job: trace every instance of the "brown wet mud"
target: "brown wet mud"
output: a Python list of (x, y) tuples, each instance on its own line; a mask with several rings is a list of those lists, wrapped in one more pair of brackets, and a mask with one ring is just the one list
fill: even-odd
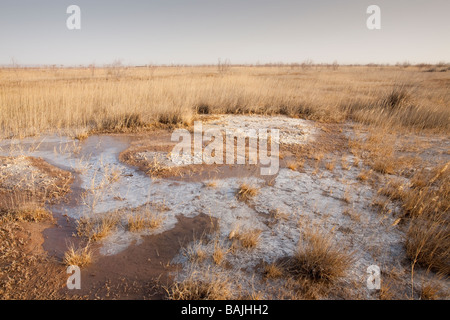
[(177, 266), (170, 263), (176, 254), (185, 246), (195, 238), (199, 238), (214, 231), (217, 227), (215, 219), (203, 214), (201, 214), (193, 218), (189, 218), (181, 216), (177, 217), (178, 221), (174, 228), (162, 233), (143, 237), (143, 242), (139, 244), (133, 244), (125, 250), (117, 254), (109, 256), (95, 255), (93, 263), (82, 270), (81, 275), (81, 290), (70, 291), (64, 288), (64, 293), (71, 293), (93, 299), (100, 298), (123, 299), (163, 299), (166, 295), (164, 288), (170, 286), (172, 279), (168, 274), (176, 270)]

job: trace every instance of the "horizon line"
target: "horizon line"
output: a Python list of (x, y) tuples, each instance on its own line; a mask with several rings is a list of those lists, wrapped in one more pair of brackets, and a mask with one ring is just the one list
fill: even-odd
[(352, 63), (324, 62), (320, 62), (316, 63), (311, 60), (305, 60), (301, 62), (270, 62), (262, 63), (258, 62), (254, 63), (231, 63), (224, 61), (225, 62), (209, 63), (163, 63), (159, 64), (155, 63), (141, 64), (125, 64), (118, 62), (99, 64), (94, 63), (86, 64), (22, 64), (18, 63), (0, 64), (0, 68), (5, 69), (47, 68), (89, 68), (93, 67), (102, 68), (126, 67), (133, 68), (156, 67), (216, 67), (220, 65), (224, 65), (228, 67), (263, 67), (292, 66), (306, 67), (319, 66), (402, 66), (408, 66), (445, 65), (450, 64), (449, 62), (443, 60), (438, 62), (411, 62), (406, 60), (401, 62), (399, 61), (394, 63), (384, 62)]

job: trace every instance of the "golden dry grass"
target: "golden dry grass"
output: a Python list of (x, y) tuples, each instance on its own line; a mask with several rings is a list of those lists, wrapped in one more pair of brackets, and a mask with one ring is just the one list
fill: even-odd
[(406, 251), (409, 258), (411, 259), (413, 266), (417, 264), (436, 271), (446, 276), (450, 275), (450, 264), (448, 258), (450, 255), (450, 222), (448, 214), (450, 207), (450, 163), (446, 163), (431, 169), (418, 171), (411, 179), (411, 183), (404, 183), (400, 180), (395, 179), (391, 179), (386, 185), (379, 189), (379, 194), (383, 195), (394, 201), (399, 201), (402, 205), (404, 218), (408, 220), (408, 225), (405, 240)]
[(48, 68), (34, 69), (30, 68), (0, 69), (0, 136), (21, 136), (62, 129), (80, 130), (84, 132), (103, 131), (128, 131), (160, 124), (172, 126), (191, 123), (194, 114), (241, 113), (282, 114), (323, 121), (339, 122), (347, 120), (390, 127), (404, 127), (420, 129), (448, 130), (450, 112), (448, 108), (449, 94), (447, 72), (428, 72), (420, 66), (400, 67), (341, 66), (337, 71), (320, 65), (305, 69), (293, 66), (264, 66), (254, 67), (234, 66), (226, 73), (219, 73), (216, 66), (206, 67), (194, 67), (122, 68), (119, 74), (113, 74), (109, 68), (97, 68), (94, 76), (89, 68), (54, 69)]
[(241, 246), (248, 249), (256, 247), (258, 245), (262, 230), (256, 229), (243, 229), (238, 225), (236, 225), (231, 231), (228, 236), (229, 241), (234, 239), (233, 245), (232, 243), (232, 248), (230, 248), (231, 251), (236, 250), (236, 240), (238, 240)]
[(194, 240), (193, 243), (186, 248), (182, 249), (184, 250), (184, 255), (188, 258), (190, 262), (195, 263), (200, 263), (207, 259), (208, 255), (204, 247), (203, 242), (206, 240), (202, 239), (199, 239), (201, 240)]
[(263, 274), (265, 279), (274, 279), (282, 277), (284, 272), (282, 266), (281, 266), (276, 263), (272, 263), (264, 265)]
[(258, 187), (251, 185), (247, 183), (242, 183), (239, 188), (236, 195), (238, 199), (242, 201), (246, 201), (251, 199), (258, 194), (259, 190)]
[(217, 187), (217, 181), (213, 180), (211, 181), (209, 181), (204, 184), (205, 186), (205, 187), (209, 188), (213, 188)]
[(340, 246), (335, 243), (330, 235), (322, 233), (316, 230), (306, 230), (304, 240), (299, 241), (298, 249), (294, 257), (291, 258), (286, 267), (287, 272), (298, 277), (303, 277), (314, 281), (331, 283), (345, 276), (347, 271), (352, 264), (352, 254), (347, 252)]
[(332, 172), (334, 170), (335, 166), (335, 161), (333, 160), (331, 161), (329, 161), (325, 163), (325, 168), (330, 171)]
[(210, 272), (205, 271), (199, 274), (198, 272), (192, 271), (187, 278), (179, 282), (175, 282), (169, 287), (165, 288), (169, 300), (229, 300), (233, 298), (233, 293), (230, 281), (224, 273)]
[(395, 167), (393, 162), (392, 161), (388, 161), (384, 158), (380, 156), (380, 157), (375, 158), (372, 163), (372, 168), (377, 172), (379, 172), (383, 174), (394, 174), (395, 172)]
[(77, 221), (77, 232), (80, 237), (86, 238), (90, 241), (98, 241), (107, 237), (116, 227), (119, 221), (117, 215), (113, 213), (110, 213), (103, 216), (95, 218), (82, 218)]
[(235, 236), (240, 242), (242, 246), (243, 247), (248, 249), (256, 247), (258, 245), (260, 237), (262, 231), (257, 229), (252, 229), (254, 230), (242, 230)]
[(382, 300), (393, 300), (394, 298), (394, 292), (392, 288), (390, 283), (388, 283), (382, 282), (381, 285), (379, 292), (379, 299)]
[(388, 209), (389, 200), (388, 199), (384, 199), (378, 196), (377, 196), (375, 197), (374, 197), (371, 203), (371, 206), (377, 209), (379, 213), (384, 214), (390, 213), (391, 211), (392, 210)]
[(448, 216), (441, 213), (435, 215), (422, 218), (420, 217), (416, 217), (411, 220), (406, 237), (406, 247), (407, 253), (413, 263), (413, 265), (418, 264), (436, 271), (446, 276), (450, 275), (450, 263), (448, 258), (450, 255), (450, 226)]
[[(400, 150), (408, 150), (413, 153), (417, 153), (422, 149), (429, 146), (421, 142), (412, 140), (408, 143), (397, 140), (397, 136), (387, 130), (378, 130), (372, 128), (365, 136), (348, 141), (352, 152), (362, 158), (365, 165), (370, 166), (374, 172), (363, 170), (357, 178), (362, 181), (375, 179), (379, 175), (395, 173), (401, 177), (382, 179), (383, 183), (378, 190), (378, 197), (374, 200), (373, 205), (381, 209), (381, 213), (390, 213), (387, 201), (392, 201), (402, 206), (402, 215), (396, 219), (393, 225), (401, 224), (406, 227), (405, 244), (407, 254), (412, 263), (413, 269), (416, 264), (445, 275), (450, 275), (450, 264), (447, 258), (450, 254), (450, 223), (448, 215), (450, 204), (450, 163), (438, 164), (429, 163), (423, 160), (399, 156)], [(401, 143), (400, 147), (396, 147), (397, 142)]]
[(22, 202), (17, 204), (17, 206), (13, 208), (5, 209), (0, 208), (0, 215), (3, 214), (7, 215), (14, 219), (18, 220), (27, 221), (37, 222), (46, 220), (52, 218), (52, 214), (43, 207), (43, 205), (40, 205), (34, 202)]
[(344, 170), (350, 170), (351, 166), (351, 165), (348, 160), (347, 157), (343, 156), (341, 159), (341, 168)]
[(356, 222), (360, 222), (361, 220), (361, 214), (357, 212), (353, 209), (352, 208), (348, 208), (343, 211), (343, 215), (345, 215), (349, 217), (352, 220)]
[(65, 253), (64, 256), (63, 263), (69, 266), (70, 265), (74, 265), (80, 267), (80, 268), (90, 264), (92, 260), (92, 252), (89, 246), (90, 245), (88, 245), (83, 248), (81, 248), (75, 249), (73, 245), (70, 245), (68, 249)]
[(371, 177), (372, 173), (372, 171), (370, 170), (363, 170), (358, 174), (357, 179), (361, 181), (366, 181)]
[(287, 162), (286, 166), (291, 170), (296, 171), (299, 167), (299, 165), (297, 161), (291, 161)]
[(129, 215), (127, 222), (128, 230), (132, 232), (138, 232), (144, 230), (150, 229), (154, 229), (160, 227), (164, 221), (164, 217), (162, 215), (154, 213), (153, 211), (147, 210), (145, 212), (138, 215)]
[(378, 190), (378, 194), (385, 196), (391, 200), (401, 200), (405, 198), (407, 194), (407, 188), (402, 181), (394, 178), (395, 179), (390, 179), (387, 183)]
[(436, 300), (442, 297), (441, 290), (441, 288), (437, 283), (433, 282), (427, 282), (423, 284), (422, 285), (420, 293), (420, 299), (423, 300)]
[(214, 251), (212, 255), (213, 260), (216, 265), (221, 265), (223, 262), (225, 258), (228, 251), (225, 247), (216, 240), (214, 243)]

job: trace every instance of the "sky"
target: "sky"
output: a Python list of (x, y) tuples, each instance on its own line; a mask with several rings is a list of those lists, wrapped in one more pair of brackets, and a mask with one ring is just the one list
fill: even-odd
[[(336, 61), (342, 64), (391, 63), (407, 61), (411, 63), (450, 61), (450, 1), (446, 0), (257, 0), (129, 0), (125, 1), (109, 0), (0, 0), (0, 65), (8, 65), (14, 61), (21, 65), (86, 65), (91, 64), (102, 65), (118, 60), (127, 65), (166, 64), (216, 64), (219, 58), (237, 64), (272, 63), (279, 62), (288, 63), (312, 60), (317, 63), (330, 63)], [(374, 4), (381, 8), (381, 30), (369, 30), (365, 24), (370, 15), (366, 13), (367, 7)], [(65, 24), (70, 15), (65, 12), (70, 5), (78, 5), (81, 10), (81, 30), (69, 30)]]

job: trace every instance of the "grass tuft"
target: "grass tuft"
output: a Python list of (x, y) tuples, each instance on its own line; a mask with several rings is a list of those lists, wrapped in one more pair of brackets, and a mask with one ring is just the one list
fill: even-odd
[(287, 271), (292, 274), (298, 277), (304, 277), (314, 281), (325, 282), (333, 282), (345, 276), (347, 271), (351, 265), (353, 259), (351, 254), (344, 251), (344, 249), (333, 242), (331, 236), (315, 230), (307, 230), (305, 234), (305, 239), (300, 241), (298, 247), (296, 254), (292, 257), (287, 265)]
[(155, 229), (161, 226), (165, 218), (161, 215), (156, 214), (150, 210), (146, 210), (145, 212), (138, 215), (129, 215), (127, 221), (127, 226), (129, 231), (134, 232), (138, 232), (144, 230), (151, 229)]
[(88, 218), (84, 217), (77, 221), (77, 232), (80, 237), (84, 237), (91, 241), (99, 241), (107, 237), (116, 227), (119, 221), (117, 214), (111, 213), (97, 218)]
[(169, 300), (229, 300), (233, 298), (232, 290), (231, 288), (229, 279), (220, 275), (213, 273), (197, 275), (194, 271), (184, 281), (174, 283), (168, 288), (166, 288)]
[(237, 198), (242, 201), (246, 201), (251, 199), (258, 194), (259, 190), (256, 186), (253, 186), (246, 183), (242, 183), (239, 188), (237, 192)]
[(239, 231), (237, 235), (235, 236), (240, 242), (242, 246), (243, 247), (248, 249), (253, 248), (254, 248), (258, 245), (260, 237), (262, 231), (257, 229), (253, 229), (255, 230), (245, 230)]
[(89, 247), (89, 245), (88, 245), (83, 248), (75, 249), (73, 245), (70, 245), (67, 251), (65, 252), (63, 262), (66, 265), (74, 265), (80, 267), (80, 268), (90, 264), (92, 260), (92, 252)]

